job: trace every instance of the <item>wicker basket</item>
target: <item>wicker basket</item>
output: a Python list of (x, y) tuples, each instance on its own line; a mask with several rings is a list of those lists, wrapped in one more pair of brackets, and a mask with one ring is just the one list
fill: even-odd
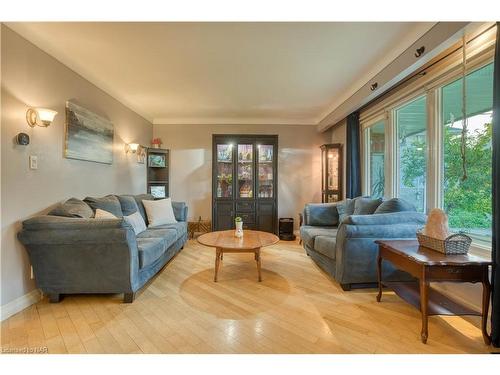
[(447, 238), (443, 240), (427, 236), (420, 231), (416, 233), (419, 244), (424, 247), (440, 252), (447, 255), (467, 254), (472, 241), (470, 237), (462, 233), (459, 233), (448, 236)]

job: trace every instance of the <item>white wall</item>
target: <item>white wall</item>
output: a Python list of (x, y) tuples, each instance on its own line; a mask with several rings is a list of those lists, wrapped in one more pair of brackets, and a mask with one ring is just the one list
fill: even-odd
[[(21, 221), (31, 216), (45, 212), (56, 203), (71, 197), (100, 196), (111, 193), (141, 193), (146, 191), (146, 168), (144, 164), (138, 164), (135, 158), (124, 153), (124, 143), (136, 142), (147, 145), (152, 137), (152, 124), (147, 121), (83, 78), (6, 27), (2, 24), (1, 41), (1, 276), (1, 302), (3, 306), (35, 289), (35, 284), (30, 278), (30, 265), (26, 251), (17, 239), (16, 234), (21, 227)], [(114, 144), (114, 160), (112, 165), (67, 159), (63, 157), (64, 141), (65, 101), (72, 100), (112, 121), (115, 127)], [(51, 126), (47, 128), (37, 127), (33, 129), (28, 126), (25, 119), (26, 110), (30, 105), (50, 108), (59, 112)], [(28, 133), (31, 138), (30, 146), (17, 146), (13, 138), (20, 132)], [(38, 170), (28, 169), (28, 155), (36, 155), (38, 159)]]
[(211, 218), (212, 180), (212, 134), (277, 134), (279, 138), (278, 171), (278, 217), (293, 217), (295, 221), (295, 226), (298, 227), (298, 214), (307, 202), (321, 202), (321, 179), (320, 145), (330, 141), (330, 133), (318, 133), (315, 126), (279, 125), (154, 125), (154, 137), (160, 137), (164, 143), (162, 147), (171, 149), (171, 165), (170, 178), (172, 182), (170, 194), (173, 200), (186, 201), (189, 207), (189, 218)]

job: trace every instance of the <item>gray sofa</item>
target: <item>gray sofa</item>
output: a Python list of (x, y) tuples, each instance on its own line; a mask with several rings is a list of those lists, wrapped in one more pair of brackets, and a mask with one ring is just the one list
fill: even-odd
[[(154, 199), (150, 194), (136, 196), (108, 196), (104, 198), (86, 198), (85, 202), (73, 198), (67, 201), (65, 207), (58, 207), (46, 215), (31, 218), (23, 222), (18, 238), (26, 247), (33, 268), (37, 286), (48, 296), (51, 302), (58, 302), (62, 294), (99, 293), (124, 293), (124, 302), (133, 302), (136, 292), (182, 249), (187, 239), (187, 206), (182, 202), (171, 202), (177, 222), (147, 229), (136, 236), (132, 226), (122, 218), (138, 210), (147, 224), (147, 218), (142, 203), (143, 199)], [(108, 199), (114, 206), (108, 209), (120, 218), (114, 219), (97, 219), (90, 217), (95, 209), (94, 203), (99, 200)], [(89, 211), (81, 205), (87, 203), (93, 208)], [(78, 209), (71, 208), (71, 201), (76, 202)]]
[[(426, 223), (426, 215), (416, 212), (406, 204), (407, 211), (383, 213), (363, 214), (356, 215), (344, 212), (346, 207), (341, 208), (342, 214), (339, 214), (338, 204), (345, 204), (339, 201), (339, 203), (307, 204), (303, 213), (303, 224), (299, 230), (305, 251), (321, 268), (332, 276), (341, 286), (345, 290), (349, 290), (354, 287), (370, 286), (377, 282), (376, 258), (378, 253), (378, 247), (374, 242), (375, 240), (394, 239), (415, 239), (417, 230)], [(389, 263), (383, 265), (383, 279), (388, 280), (406, 280), (411, 278), (408, 274), (396, 269)]]

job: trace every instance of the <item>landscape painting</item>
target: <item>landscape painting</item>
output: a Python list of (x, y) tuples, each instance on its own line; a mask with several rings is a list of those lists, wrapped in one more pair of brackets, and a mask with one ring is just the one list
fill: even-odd
[(112, 123), (108, 120), (72, 102), (68, 101), (66, 104), (66, 126), (65, 157), (68, 158), (108, 164), (112, 164), (113, 160), (113, 144), (114, 128)]

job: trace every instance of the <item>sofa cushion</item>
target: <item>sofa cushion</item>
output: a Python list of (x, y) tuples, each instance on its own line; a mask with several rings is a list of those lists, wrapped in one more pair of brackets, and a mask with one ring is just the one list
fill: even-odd
[(316, 236), (315, 240), (314, 241), (314, 250), (329, 258), (335, 261), (336, 237), (328, 236)]
[(373, 214), (383, 201), (383, 199), (381, 198), (373, 199), (364, 197), (360, 197), (355, 199), (354, 210), (353, 214), (356, 215), (368, 215)]
[(388, 213), (399, 212), (412, 211), (416, 211), (416, 207), (411, 203), (404, 200), (400, 198), (393, 198), (384, 202), (378, 206), (374, 213), (377, 214)]
[(81, 200), (76, 198), (70, 198), (63, 203), (59, 203), (56, 207), (49, 212), (48, 215), (58, 216), (65, 217), (72, 217), (83, 218), (87, 219), (93, 217), (94, 213), (92, 209), (88, 204)]
[(109, 212), (101, 209), (97, 208), (95, 212), (94, 218), (98, 220), (105, 220), (114, 219), (118, 219), (116, 216)]
[(139, 251), (139, 268), (143, 268), (148, 266), (154, 263), (165, 251), (166, 247), (164, 239), (160, 237), (152, 237), (148, 238), (138, 237), (137, 239), (137, 243)]
[(345, 199), (347, 200), (338, 203), (337, 205), (337, 209), (339, 216), (339, 223), (343, 222), (345, 218), (354, 213), (355, 204), (355, 200), (351, 199)]
[(178, 223), (165, 224), (152, 228), (150, 228), (150, 230), (169, 229), (174, 229), (177, 233), (177, 238), (179, 238), (183, 235), (187, 233), (187, 222), (176, 222)]
[(305, 205), (305, 210), (307, 217), (307, 225), (326, 226), (334, 226), (338, 224), (338, 218), (339, 220), (338, 212), (336, 207), (336, 203), (310, 203)]
[(314, 249), (314, 241), (317, 236), (326, 236), (335, 237), (337, 233), (337, 227), (331, 227), (311, 226), (307, 225), (305, 226), (301, 226), (300, 230), (300, 234), (301, 238), (305, 245), (306, 245), (310, 248)]
[(137, 239), (159, 238), (163, 239), (165, 243), (165, 247), (168, 248), (179, 238), (175, 229), (159, 229), (155, 228), (153, 229), (148, 229), (144, 231), (137, 235)]
[(139, 211), (138, 205), (133, 195), (116, 195), (117, 199), (118, 199), (124, 216), (128, 216), (135, 213)]
[(104, 197), (99, 198), (91, 197), (86, 197), (83, 202), (87, 203), (95, 213), (96, 209), (100, 209), (109, 212), (115, 216), (120, 218), (123, 217), (123, 214), (120, 203), (117, 197), (113, 195), (109, 195)]
[(144, 206), (142, 202), (144, 200), (154, 200), (154, 197), (150, 194), (139, 194), (141, 195), (137, 195), (133, 196), (137, 204), (139, 212), (141, 213), (141, 215), (145, 221), (146, 225), (148, 225), (149, 224), (147, 218), (146, 212), (145, 211)]

